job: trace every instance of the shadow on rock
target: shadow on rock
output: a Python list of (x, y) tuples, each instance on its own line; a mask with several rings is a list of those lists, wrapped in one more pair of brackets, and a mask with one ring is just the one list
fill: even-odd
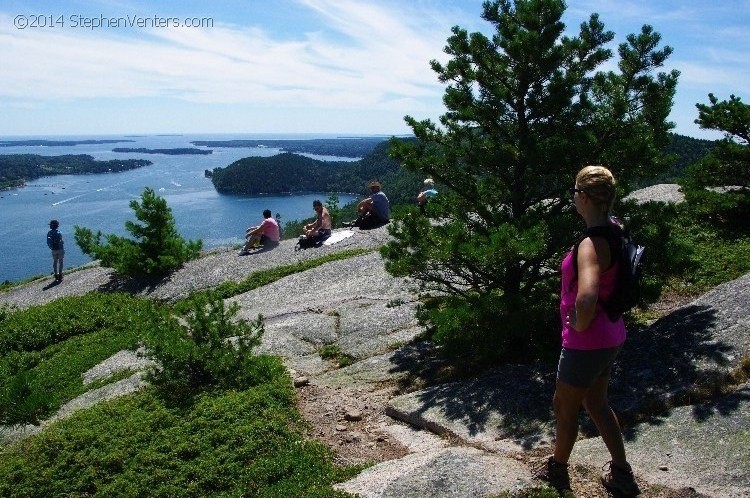
[(614, 368), (610, 388), (610, 400), (626, 426), (654, 413), (660, 417), (650, 419), (648, 423), (659, 424), (660, 418), (669, 415), (669, 407), (682, 405), (694, 402), (698, 392), (713, 393), (727, 381), (731, 368), (727, 356), (736, 351), (734, 347), (716, 338), (717, 312), (713, 307), (706, 305), (689, 305), (674, 312), (648, 327), (632, 331)]
[(114, 273), (108, 282), (99, 286), (98, 291), (103, 292), (124, 292), (134, 295), (139, 294), (148, 295), (152, 293), (158, 288), (171, 280), (171, 275), (155, 277), (146, 277), (138, 278), (125, 276)]
[(42, 288), (43, 291), (46, 291), (59, 285), (62, 283), (61, 281), (54, 279), (53, 280)]
[[(661, 424), (670, 413), (670, 407), (708, 400), (725, 386), (732, 369), (731, 360), (743, 356), (738, 348), (722, 339), (731, 321), (721, 317), (721, 311), (709, 305), (694, 304), (680, 309), (649, 327), (632, 330), (624, 348), (614, 367), (610, 387), (610, 401), (626, 427), (642, 421), (655, 425)], [(437, 431), (453, 431), (460, 436), (511, 440), (525, 448), (530, 448), (554, 433), (554, 417), (551, 403), (555, 385), (556, 365), (544, 364), (503, 366), (478, 379), (456, 381), (456, 377), (449, 379), (435, 374), (436, 368), (446, 369), (445, 363), (440, 368), (436, 352), (429, 353), (435, 358), (410, 348), (392, 358), (392, 373), (405, 372), (414, 379), (422, 380), (423, 385), (431, 386), (404, 396), (393, 409), (405, 415), (409, 422)], [(730, 414), (738, 407), (725, 402), (719, 406), (707, 405), (693, 414), (697, 419), (714, 412)], [(581, 410), (584, 433), (596, 436), (596, 429)], [(632, 430), (625, 435), (632, 438)]]
[(740, 409), (742, 403), (750, 400), (750, 391), (743, 391), (730, 396), (726, 396), (693, 406), (693, 415), (694, 419), (700, 422), (705, 422), (713, 416), (717, 414), (724, 417), (728, 416)]
[(271, 251), (279, 247), (279, 243), (274, 243), (276, 244), (271, 244), (261, 245), (258, 247), (251, 248), (245, 251), (241, 254), (239, 254), (240, 257), (249, 256), (255, 255)]
[[(475, 437), (483, 433), (497, 440), (511, 440), (526, 449), (533, 448), (550, 434), (554, 419), (551, 404), (556, 372), (553, 366), (539, 364), (535, 365), (512, 365), (500, 367), (477, 379), (434, 385), (407, 396), (413, 397), (412, 422), (437, 432), (445, 432), (438, 425), (459, 425), (466, 433), (458, 436)], [(452, 368), (433, 351), (426, 356), (424, 350), (405, 349), (392, 358), (392, 373), (405, 373), (428, 384), (444, 381), (445, 370)], [(448, 424), (433, 424), (429, 420), (434, 417), (435, 410), (440, 412), (439, 418), (444, 419)]]

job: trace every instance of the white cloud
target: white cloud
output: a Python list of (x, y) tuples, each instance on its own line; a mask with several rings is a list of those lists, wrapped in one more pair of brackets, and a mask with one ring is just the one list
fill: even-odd
[(679, 85), (685, 89), (700, 90), (704, 93), (712, 92), (718, 95), (725, 92), (730, 92), (741, 96), (750, 95), (750, 81), (747, 77), (747, 71), (741, 67), (689, 61), (674, 61), (673, 65), (680, 71)]
[(303, 0), (302, 4), (320, 15), (328, 23), (325, 31), (301, 33), (293, 40), (280, 40), (258, 28), (217, 25), (211, 29), (176, 29), (170, 28), (130, 31), (114, 28), (89, 31), (13, 29), (11, 17), (0, 14), (0, 43), (4, 47), (0, 69), (0, 97), (24, 100), (119, 98), (175, 98), (197, 103), (239, 103), (266, 106), (314, 107), (353, 109), (370, 107), (388, 109), (397, 101), (417, 102), (443, 92), (427, 62), (439, 56), (447, 33), (436, 32), (434, 25), (409, 24), (402, 12), (393, 8), (353, 1)]
[[(56, 29), (16, 30), (8, 10), (0, 7), (0, 98), (7, 115), (6, 130), (35, 129), (56, 112), (69, 116), (68, 109), (85, 108), (89, 113), (76, 126), (99, 119), (103, 124), (118, 109), (121, 120), (129, 108), (134, 122), (139, 118), (171, 130), (188, 126), (185, 116), (201, 116), (195, 120), (225, 131), (231, 129), (225, 123), (255, 122), (259, 131), (277, 115), (283, 124), (305, 126), (361, 119), (368, 125), (380, 118), (379, 132), (402, 124), (402, 115), (436, 119), (443, 109), (441, 98), (445, 90), (429, 66), (429, 59), (445, 60), (444, 47), (452, 25), (491, 34), (492, 27), (480, 19), (481, 0), (408, 0), (295, 0), (289, 0), (280, 7), (251, 2), (240, 17), (224, 17), (235, 24), (221, 24), (218, 17), (212, 29)], [(743, 49), (750, 41), (745, 12), (736, 0), (717, 5), (695, 1), (666, 0), (655, 3), (632, 0), (575, 0), (565, 14), (569, 34), (575, 34), (578, 24), (592, 12), (600, 12), (604, 24), (618, 33), (615, 44), (647, 22), (664, 35), (663, 43), (676, 48), (665, 69), (681, 70), (676, 102), (688, 102), (689, 110), (710, 91), (722, 96), (733, 92), (747, 100), (749, 93), (748, 57)], [(146, 12), (141, 1), (95, 0), (102, 9), (122, 15)], [(616, 69), (617, 55), (599, 69)], [(68, 129), (68, 121), (53, 129)]]

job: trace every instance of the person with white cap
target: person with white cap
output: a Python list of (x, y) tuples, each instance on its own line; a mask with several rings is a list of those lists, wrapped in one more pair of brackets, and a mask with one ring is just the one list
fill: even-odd
[(438, 193), (434, 186), (434, 181), (430, 178), (426, 178), (423, 183), (423, 187), (422, 191), (418, 194), (417, 199), (417, 203), (419, 206), (420, 210), (423, 215), (425, 214), (425, 207), (429, 199), (430, 198), (436, 196)]

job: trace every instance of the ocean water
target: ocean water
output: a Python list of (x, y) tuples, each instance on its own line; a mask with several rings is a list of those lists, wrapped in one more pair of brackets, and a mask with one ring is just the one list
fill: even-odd
[[(129, 236), (124, 226), (126, 220), (136, 220), (128, 202), (139, 198), (145, 187), (151, 187), (166, 200), (172, 211), (177, 229), (185, 239), (202, 239), (205, 248), (238, 244), (243, 240), (245, 228), (260, 223), (264, 208), (280, 214), (282, 223), (314, 216), (311, 203), (316, 199), (326, 200), (326, 193), (282, 196), (238, 196), (217, 194), (210, 180), (204, 176), (204, 170), (227, 166), (238, 159), (250, 156), (270, 156), (280, 152), (276, 148), (212, 148), (213, 155), (167, 155), (111, 152), (114, 147), (155, 148), (192, 147), (191, 140), (307, 138), (333, 138), (329, 136), (210, 135), (156, 136), (0, 137), (0, 140), (45, 139), (50, 140), (119, 139), (135, 141), (110, 144), (51, 147), (39, 146), (0, 147), (0, 154), (34, 154), (45, 155), (88, 154), (99, 160), (143, 158), (153, 161), (152, 165), (121, 173), (86, 175), (61, 175), (39, 178), (18, 189), (0, 191), (0, 282), (20, 280), (35, 275), (52, 273), (52, 260), (46, 242), (49, 219), (58, 219), (65, 242), (65, 268), (77, 266), (91, 261), (75, 244), (73, 227), (77, 225), (108, 233)], [(352, 195), (340, 194), (342, 204), (354, 199)], [(309, 156), (326, 160), (346, 160), (342, 158)]]

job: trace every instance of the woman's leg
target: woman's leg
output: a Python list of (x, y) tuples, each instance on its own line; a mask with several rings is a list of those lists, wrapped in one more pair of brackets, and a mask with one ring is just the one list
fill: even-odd
[(553, 400), (553, 406), (556, 418), (556, 436), (555, 449), (553, 457), (556, 462), (562, 464), (567, 464), (578, 434), (578, 417), (582, 402), (587, 392), (587, 388), (579, 388), (558, 379), (556, 383), (556, 388)]
[(588, 390), (583, 400), (584, 406), (597, 428), (603, 440), (611, 455), (613, 464), (621, 468), (628, 468), (621, 429), (617, 417), (609, 405), (608, 400), (608, 392), (609, 374), (598, 378), (595, 382)]

